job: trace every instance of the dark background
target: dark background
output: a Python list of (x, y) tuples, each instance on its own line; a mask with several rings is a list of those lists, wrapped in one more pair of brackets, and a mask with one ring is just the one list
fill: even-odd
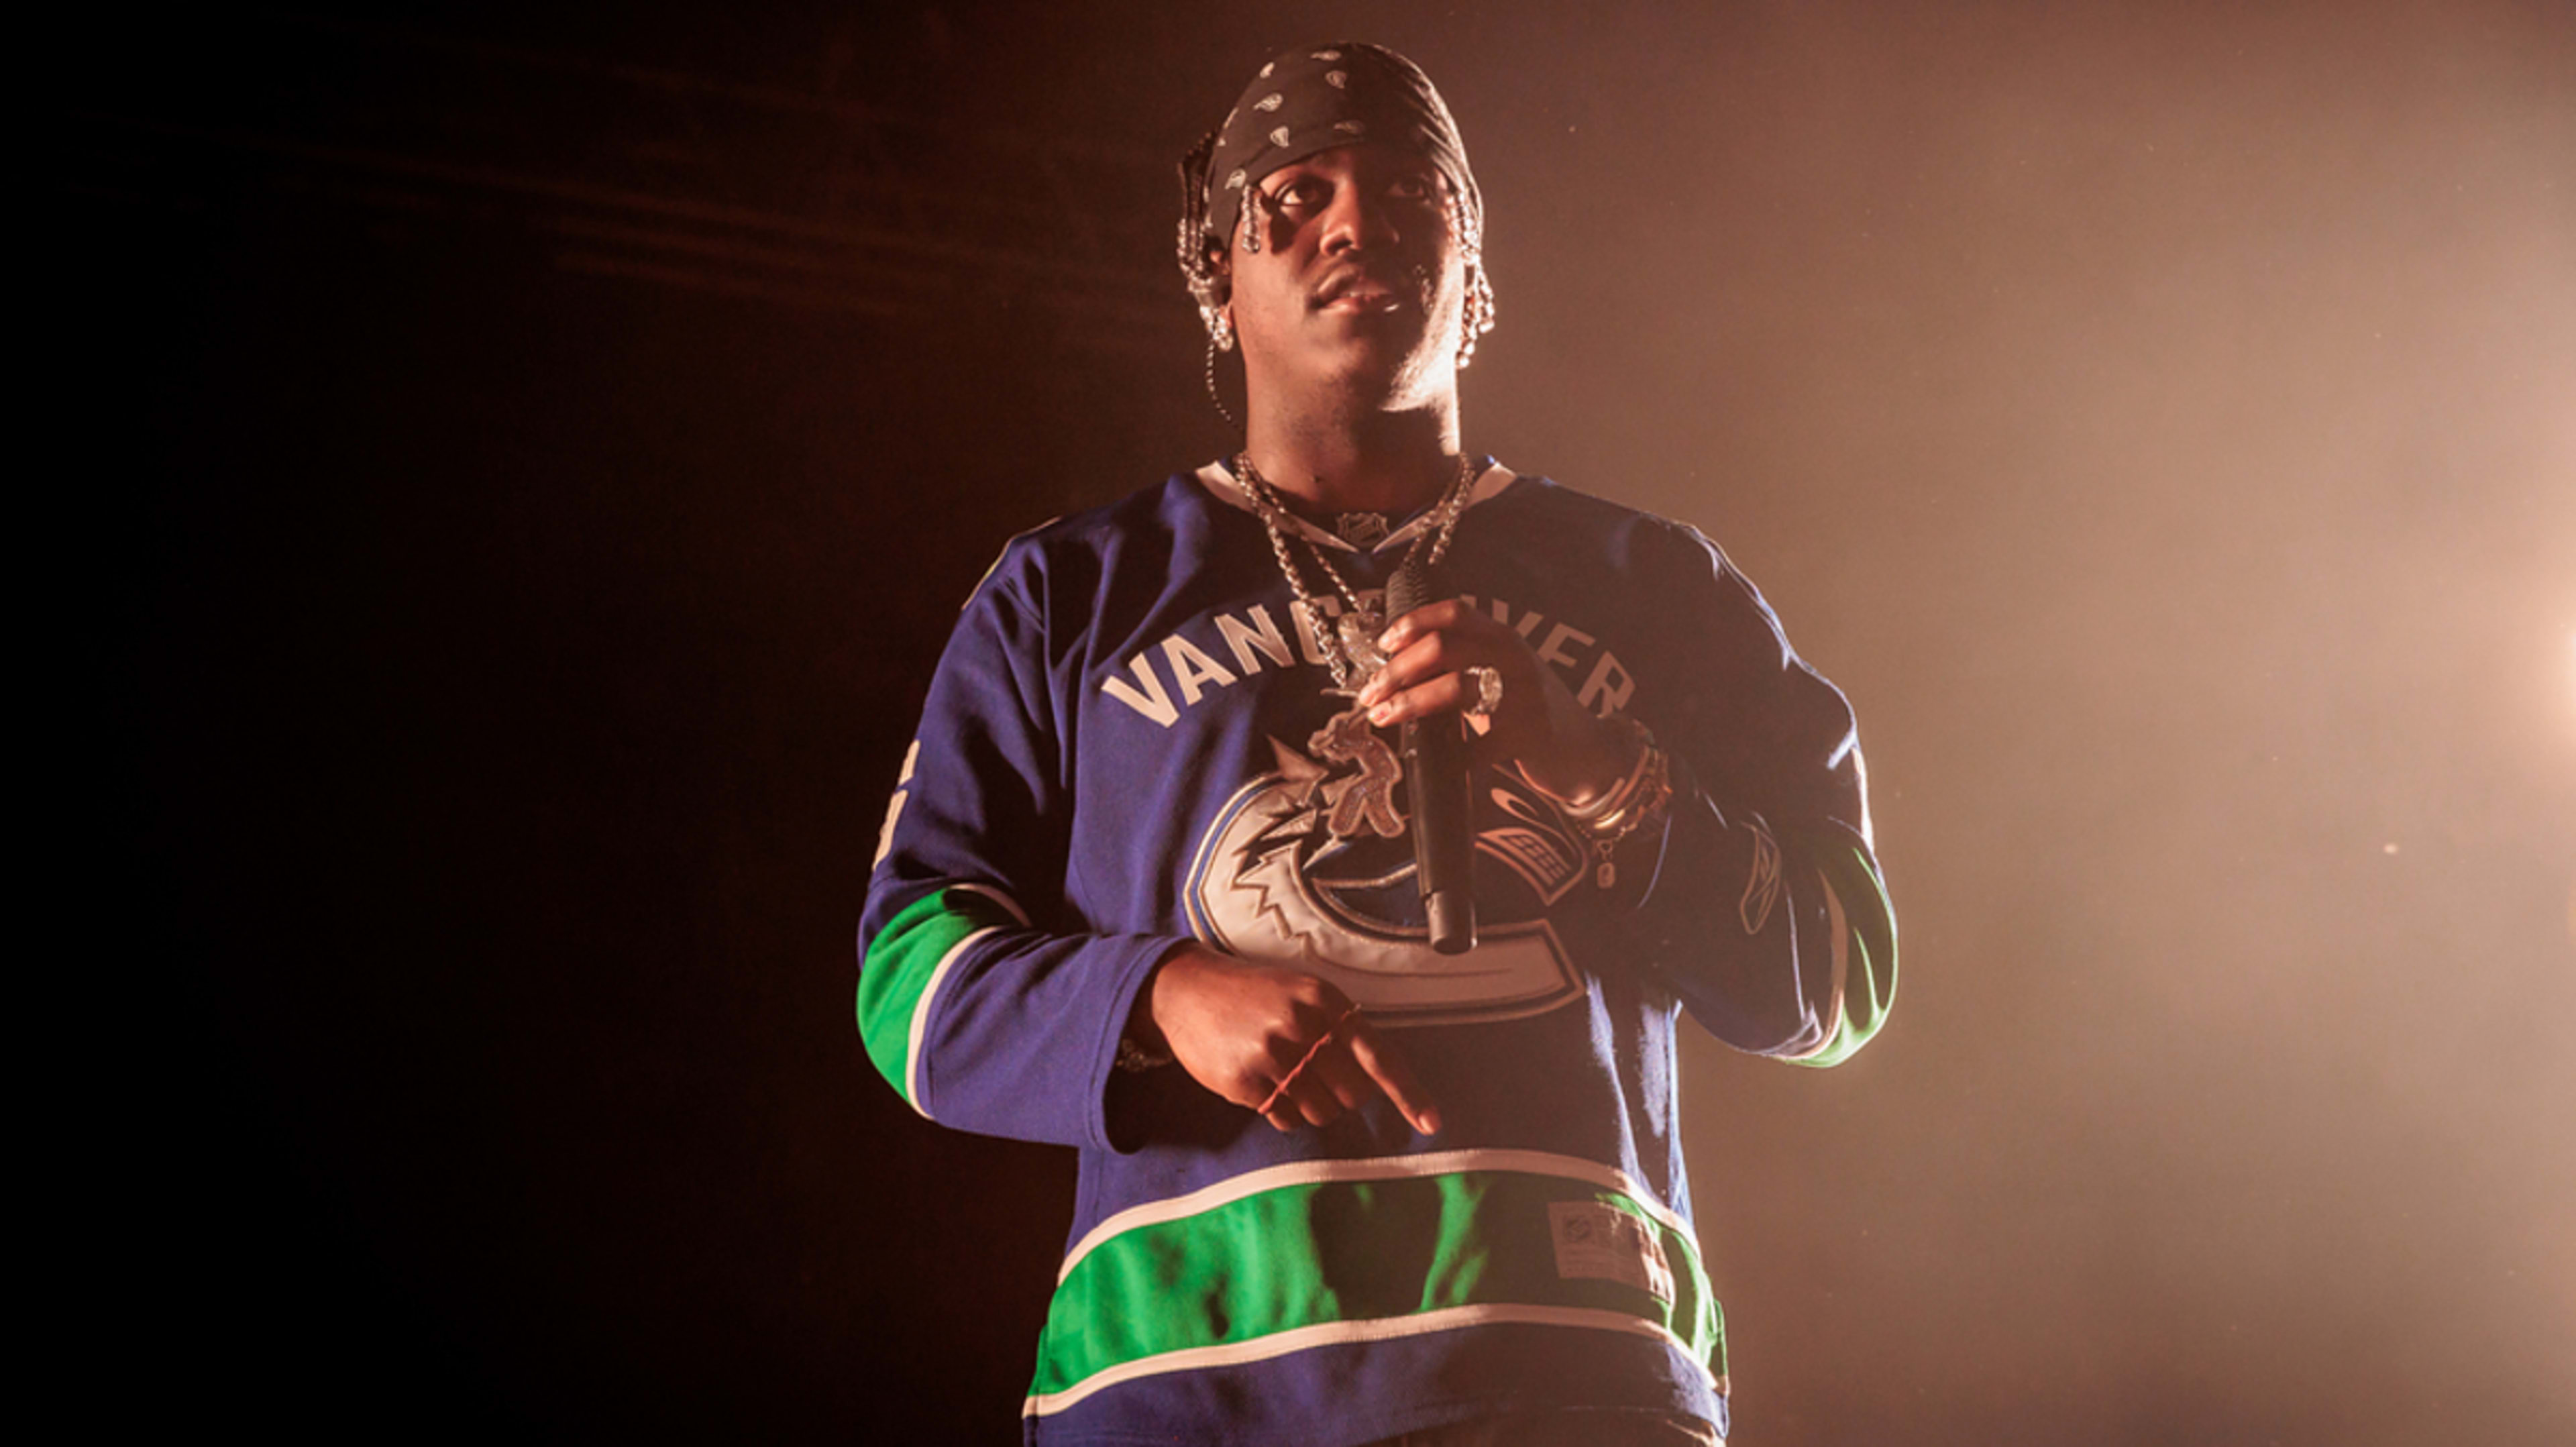
[(1226, 451), (1169, 251), (1173, 159), (1286, 44), (1355, 33), (1422, 60), (1458, 112), (1485, 191), (1502, 322), (1464, 383), (1469, 445), (1709, 530), (1861, 712), (1906, 972), (1889, 1034), (1829, 1074), (1691, 1050), (1684, 1112), (1712, 1269), (1729, 1308), (1741, 1443), (2542, 1443), (2576, 1432), (2576, 13), (2562, 1), (2306, 5), (1181, 6), (386, 8), (369, 14), (93, 21), (47, 71), (40, 192), (72, 323), (59, 342), (82, 460), (73, 529), (30, 529), (32, 552), (98, 580), (83, 668), (116, 761), (92, 823), (117, 879), (103, 915), (118, 1028), (150, 1040), (154, 1070), (100, 1074), (104, 1126), (73, 1154), (110, 1251), (64, 1327), (147, 1354), (150, 1401), (307, 1435), (527, 1427), (566, 1437), (1008, 1440), (1071, 1198), (1070, 1156), (928, 1127), (867, 1068), (851, 1020), (854, 921), (881, 810), (948, 620), (1008, 534)]

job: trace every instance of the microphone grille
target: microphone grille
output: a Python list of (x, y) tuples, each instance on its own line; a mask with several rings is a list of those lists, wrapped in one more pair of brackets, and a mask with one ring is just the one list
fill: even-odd
[(1451, 596), (1440, 569), (1417, 558), (1407, 558), (1390, 578), (1385, 591), (1387, 616), (1391, 621), (1427, 604)]

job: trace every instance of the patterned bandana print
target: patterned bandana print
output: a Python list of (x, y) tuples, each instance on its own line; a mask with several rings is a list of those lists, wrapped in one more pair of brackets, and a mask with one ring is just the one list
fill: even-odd
[(1440, 171), (1464, 202), (1472, 222), (1481, 223), (1481, 203), (1455, 122), (1427, 76), (1409, 60), (1385, 48), (1361, 42), (1336, 42), (1294, 48), (1264, 66), (1217, 132), (1206, 175), (1206, 233), (1223, 244), (1234, 236), (1247, 191), (1280, 168), (1333, 148), (1370, 140), (1422, 157)]

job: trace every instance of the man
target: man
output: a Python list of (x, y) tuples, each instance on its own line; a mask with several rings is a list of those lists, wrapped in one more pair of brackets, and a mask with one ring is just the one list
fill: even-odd
[[(1024, 1416), (1031, 1442), (1714, 1442), (1726, 1428), (1721, 1328), (1694, 1237), (1673, 1105), (1676, 1010), (1741, 1048), (1821, 1064), (1843, 1059), (1879, 1027), (1893, 986), (1893, 930), (1873, 859), (1852, 718), (1842, 696), (1797, 660), (1753, 588), (1698, 533), (1479, 461), (1461, 447), (1457, 375), (1494, 313), (1479, 249), (1483, 209), (1451, 116), (1421, 71), (1388, 50), (1342, 42), (1276, 58), (1187, 165), (1182, 263), (1217, 348), (1241, 353), (1247, 442), (1239, 457), (1014, 539), (968, 604), (941, 664), (883, 831), (864, 920), (859, 1019), (871, 1057), (922, 1114), (961, 1128), (1078, 1146), (1077, 1214)], [(1473, 729), (1476, 947), (1444, 955), (1426, 942), (1398, 728), (1459, 728)], [(1463, 594), (1381, 618), (1390, 577), (1440, 565)]]

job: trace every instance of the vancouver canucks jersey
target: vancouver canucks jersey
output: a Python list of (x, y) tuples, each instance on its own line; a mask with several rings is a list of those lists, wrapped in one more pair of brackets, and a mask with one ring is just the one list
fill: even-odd
[[(1475, 777), (1477, 948), (1452, 957), (1428, 947), (1393, 755), (1335, 687), (1261, 521), (1213, 466), (1014, 539), (973, 594), (942, 658), (883, 828), (863, 920), (858, 1020), (870, 1058), (923, 1116), (965, 1129), (1076, 1146), (1082, 1154), (1075, 1218), (1024, 1414), (1030, 1442), (1357, 1443), (1503, 1410), (1582, 1408), (1674, 1412), (1725, 1425), (1722, 1329), (1694, 1232), (1675, 1116), (1674, 1031), (1681, 1011), (1735, 1047), (1819, 1065), (1838, 1062), (1879, 1028), (1894, 988), (1894, 930), (1870, 847), (1860, 754), (1845, 699), (1790, 651), (1768, 606), (1712, 545), (1693, 530), (1493, 466), (1474, 484), (1446, 563), (1469, 602), (1515, 630), (1587, 708), (1642, 721), (1671, 758), (1671, 809), (1603, 856), (1595, 842), (1511, 769)], [(1132, 1073), (1114, 1067), (1137, 992), (1168, 951), (1191, 940), (1236, 956), (1295, 965), (1333, 982), (1397, 1042), (1444, 1116), (1439, 1136), (1422, 1137), (1382, 1100), (1322, 1128), (1281, 1133), (1169, 1067)], [(1431, 521), (1426, 516), (1366, 547), (1290, 519), (1367, 601)]]

